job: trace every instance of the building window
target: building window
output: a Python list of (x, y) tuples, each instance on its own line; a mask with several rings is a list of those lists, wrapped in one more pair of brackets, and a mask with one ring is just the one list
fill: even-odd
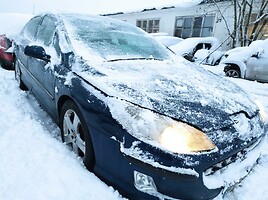
[(144, 30), (149, 33), (155, 33), (159, 32), (159, 26), (160, 20), (158, 19), (149, 19), (147, 20), (137, 20), (136, 22), (136, 26)]
[(214, 23), (215, 16), (211, 15), (207, 15), (209, 16), (197, 16), (177, 17), (176, 20), (174, 33), (174, 36), (183, 38), (196, 37), (205, 37), (212, 36), (213, 31)]

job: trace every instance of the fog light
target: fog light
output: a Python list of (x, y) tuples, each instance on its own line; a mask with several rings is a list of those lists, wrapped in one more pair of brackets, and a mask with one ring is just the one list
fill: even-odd
[(137, 189), (141, 191), (146, 193), (153, 194), (157, 192), (157, 189), (154, 182), (152, 177), (149, 176), (139, 172), (135, 171), (134, 172), (134, 184)]

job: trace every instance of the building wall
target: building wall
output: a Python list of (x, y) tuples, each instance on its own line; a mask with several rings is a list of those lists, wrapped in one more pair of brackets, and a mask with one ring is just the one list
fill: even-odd
[[(127, 22), (131, 24), (136, 25), (136, 20), (151, 19), (160, 19), (159, 32), (163, 32), (167, 33), (172, 36), (174, 35), (174, 30), (176, 17), (183, 16), (203, 16), (213, 14), (215, 15), (215, 21), (213, 31), (211, 36), (218, 38), (221, 42), (225, 41), (229, 34), (228, 34), (226, 26), (222, 17), (217, 8), (214, 4), (200, 4), (202, 5), (197, 5), (193, 7), (178, 7), (166, 9), (160, 9), (148, 11), (127, 13), (114, 15), (110, 15), (110, 17), (116, 18)], [(228, 25), (232, 32), (233, 22), (233, 7), (232, 2), (229, 1), (225, 2), (219, 2), (217, 3), (225, 17), (227, 21)], [(226, 50), (230, 48), (230, 39), (222, 45), (222, 50)]]

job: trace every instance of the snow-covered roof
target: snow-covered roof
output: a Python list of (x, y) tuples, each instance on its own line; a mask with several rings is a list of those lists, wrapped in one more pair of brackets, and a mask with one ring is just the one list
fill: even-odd
[(162, 6), (158, 6), (146, 7), (140, 9), (134, 10), (129, 10), (124, 12), (122, 11), (118, 11), (120, 12), (101, 14), (104, 16), (110, 16), (126, 14), (131, 13), (148, 12), (152, 11), (156, 11), (172, 9), (179, 8), (183, 8), (195, 6), (201, 4), (213, 3), (218, 2), (231, 1), (229, 0), (181, 0), (173, 3), (163, 3)]

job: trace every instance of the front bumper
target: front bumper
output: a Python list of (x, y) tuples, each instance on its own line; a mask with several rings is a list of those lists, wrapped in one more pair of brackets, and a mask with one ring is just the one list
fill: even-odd
[[(262, 145), (266, 142), (264, 137), (260, 137), (258, 141), (252, 142), (244, 157), (235, 156), (236, 158), (226, 165), (220, 165), (212, 174), (210, 169), (221, 162), (225, 163), (233, 154), (223, 158), (219, 158), (215, 155), (210, 154), (198, 155), (195, 160), (186, 160), (179, 155), (175, 155), (162, 151), (155, 147), (142, 142), (128, 134), (119, 139), (113, 136), (108, 137), (90, 126), (90, 131), (96, 154), (95, 157), (96, 163), (94, 170), (96, 175), (108, 184), (112, 185), (117, 190), (124, 196), (132, 200), (183, 199), (212, 199), (222, 193), (226, 193), (230, 187), (245, 177), (256, 164), (261, 154)], [(140, 185), (139, 180), (145, 176), (144, 180)], [(113, 151), (107, 151), (104, 149), (113, 149)], [(139, 177), (134, 177), (138, 174)], [(244, 173), (239, 173), (241, 171)]]
[[(213, 166), (200, 172), (199, 169), (188, 169), (162, 166), (160, 163), (150, 160), (149, 156), (142, 157), (138, 156), (139, 152), (133, 153), (133, 149), (124, 149), (121, 145), (121, 151), (125, 156), (134, 172), (134, 184), (137, 190), (137, 193), (144, 193), (149, 196), (145, 198), (138, 197), (134, 195), (129, 197), (132, 199), (212, 199), (220, 194), (224, 195), (237, 184), (239, 183), (251, 172), (258, 162), (260, 158), (263, 145), (266, 141), (262, 138), (247, 149), (243, 156), (236, 155), (236, 160), (225, 166), (221, 163), (226, 163), (225, 160), (217, 164), (219, 168), (215, 171), (210, 170), (216, 166)], [(135, 177), (138, 173), (145, 176), (145, 183), (154, 182), (149, 184), (149, 185), (153, 186), (148, 189), (143, 190), (136, 186), (136, 182)], [(231, 158), (225, 159), (230, 160)]]
[(223, 188), (221, 192), (222, 196), (224, 196), (230, 191), (243, 181), (253, 170), (254, 168), (259, 162), (262, 156), (262, 151), (267, 141), (267, 136), (263, 137), (265, 138), (262, 138), (257, 142), (253, 145), (246, 149), (244, 155), (237, 155), (238, 159), (222, 168), (221, 166), (225, 161), (222, 162), (217, 164), (218, 170), (214, 172), (212, 172), (213, 167), (215, 167), (215, 165), (208, 169), (203, 173), (203, 180), (204, 184), (208, 189)]
[(9, 53), (3, 52), (0, 54), (0, 58), (2, 62), (4, 65), (3, 67), (11, 69), (14, 69), (14, 60), (13, 53)]
[(13, 60), (13, 53), (5, 52), (1, 52), (1, 58), (7, 62), (12, 62)]

